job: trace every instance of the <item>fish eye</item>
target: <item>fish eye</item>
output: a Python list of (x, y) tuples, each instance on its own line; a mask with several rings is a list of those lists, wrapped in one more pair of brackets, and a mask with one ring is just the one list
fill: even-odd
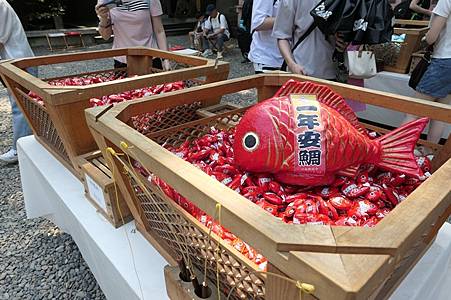
[(249, 152), (253, 152), (258, 147), (259, 143), (259, 139), (258, 135), (253, 132), (247, 132), (243, 138), (243, 147)]

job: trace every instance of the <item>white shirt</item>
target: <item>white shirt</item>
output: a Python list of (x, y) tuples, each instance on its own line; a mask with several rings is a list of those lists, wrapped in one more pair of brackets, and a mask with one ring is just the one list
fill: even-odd
[(433, 17), (437, 15), (448, 19), (447, 20), (445, 26), (442, 30), (434, 46), (434, 50), (432, 56), (434, 58), (441, 58), (439, 59), (451, 58), (451, 0), (439, 0), (436, 6), (433, 11)]
[[(283, 62), (283, 58), (278, 47), (276, 38), (272, 36), (272, 30), (267, 30), (265, 31), (255, 31), (252, 37), (252, 42), (250, 52), (248, 58), (254, 63), (276, 68), (280, 68)], [(273, 6), (274, 0), (254, 0), (252, 14), (251, 31), (253, 31), (262, 24), (267, 17), (276, 17), (279, 7), (280, 1), (277, 1)]]
[(227, 21), (225, 16), (222, 14), (218, 12), (218, 15), (214, 18), (208, 17), (205, 22), (204, 25), (204, 29), (208, 30), (212, 30), (214, 32), (218, 31), (220, 29), (225, 29), (224, 34), (229, 38), (230, 38), (230, 34)]
[[(336, 78), (335, 69), (332, 61), (332, 57), (335, 45), (326, 40), (325, 36), (317, 27), (298, 47), (293, 53), (296, 63), (304, 67), (307, 75), (324, 79), (332, 79)], [(309, 28), (313, 21), (310, 12), (321, 0), (281, 0), (279, 10), (275, 22), (273, 30), (273, 37), (280, 39), (292, 39), (295, 44), (299, 39)]]
[(25, 32), (19, 19), (13, 9), (6, 0), (0, 0), (0, 23), (1, 21), (0, 30), (0, 59), (14, 59), (19, 58), (30, 57), (34, 56), (33, 52), (28, 42)]

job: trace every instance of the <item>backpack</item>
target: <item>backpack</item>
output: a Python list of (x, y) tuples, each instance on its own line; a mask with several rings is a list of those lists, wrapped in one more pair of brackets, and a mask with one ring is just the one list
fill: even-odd
[(388, 0), (322, 0), (310, 13), (314, 19), (313, 26), (317, 27), (327, 36), (331, 36), (338, 32), (342, 33), (345, 41), (357, 44), (376, 44), (390, 42), (393, 31), (393, 13)]

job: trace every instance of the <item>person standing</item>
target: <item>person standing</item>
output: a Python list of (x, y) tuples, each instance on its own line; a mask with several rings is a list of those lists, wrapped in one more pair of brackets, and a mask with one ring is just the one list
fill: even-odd
[(226, 17), (218, 11), (215, 5), (209, 4), (206, 9), (206, 14), (209, 15), (204, 24), (204, 36), (206, 40), (204, 47), (206, 49), (203, 54), (204, 57), (207, 57), (213, 54), (213, 53), (210, 47), (213, 46), (217, 51), (217, 58), (222, 59), (223, 57), (224, 43), (230, 39), (230, 34), (228, 25)]
[[(131, 47), (142, 47), (155, 48), (168, 51), (167, 40), (161, 17), (163, 13), (160, 0), (123, 0), (120, 6), (110, 9), (104, 5), (105, 0), (99, 0), (95, 8), (99, 21), (98, 29), (103, 39), (108, 40), (114, 33), (113, 49)], [(162, 63), (160, 59), (154, 59), (153, 63), (153, 67), (159, 69), (170, 69), (169, 62), (166, 60)], [(115, 68), (126, 67), (126, 57), (115, 57)]]
[[(416, 97), (422, 99), (441, 103), (451, 105), (451, 0), (439, 0), (432, 13), (430, 28), (426, 35), (426, 41), (429, 45), (433, 45), (433, 49), (431, 62), (416, 88)], [(432, 120), (430, 126), (428, 136), (428, 140), (434, 143), (439, 142), (447, 125), (443, 122)], [(416, 118), (408, 114), (404, 121), (406, 123)], [(431, 153), (423, 153), (426, 155)], [(429, 152), (429, 149), (424, 150)]]
[(317, 28), (313, 29), (298, 46), (293, 53), (290, 43), (296, 44), (304, 34), (308, 32), (313, 22), (313, 18), (309, 12), (321, 1), (317, 0), (305, 0), (301, 1), (291, 0), (280, 0), (280, 6), (274, 23), (273, 36), (278, 39), (278, 45), (281, 53), (287, 63), (288, 68), (292, 73), (306, 75), (329, 80), (336, 80), (336, 68), (332, 58), (335, 48), (342, 51), (348, 46), (335, 37), (327, 37)]
[[(2, 23), (0, 27), (0, 59), (14, 59), (35, 56), (28, 42), (25, 32), (17, 15), (13, 9), (6, 0), (0, 0), (0, 19)], [(7, 163), (14, 163), (18, 161), (17, 152), (17, 142), (19, 138), (32, 134), (32, 132), (24, 116), (20, 110), (14, 98), (9, 93), (8, 95), (12, 110), (13, 142), (10, 150), (0, 156), (0, 161)], [(27, 70), (34, 75), (37, 75), (35, 70)]]
[(283, 62), (283, 58), (278, 47), (277, 38), (272, 36), (272, 32), (280, 3), (282, 1), (276, 0), (271, 1), (265, 0), (253, 0), (251, 29), (252, 37), (251, 49), (248, 57), (250, 61), (252, 61), (254, 65), (254, 69), (256, 74), (272, 71), (279, 70)]

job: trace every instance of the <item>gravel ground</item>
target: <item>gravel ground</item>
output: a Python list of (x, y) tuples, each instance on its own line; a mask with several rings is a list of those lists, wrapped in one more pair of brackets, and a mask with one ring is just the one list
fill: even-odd
[[(72, 238), (50, 222), (43, 218), (27, 220), (26, 217), (20, 180), (19, 169), (17, 165), (0, 165), (0, 300), (7, 299), (101, 299), (105, 298)], [(39, 68), (39, 76), (46, 78), (66, 75), (68, 70), (72, 70), (74, 74), (102, 68), (110, 68), (112, 64), (111, 60), (98, 60), (93, 62), (83, 63), (73, 63)], [(10, 106), (4, 89), (0, 89), (0, 154), (8, 150), (12, 139)], [(225, 60), (231, 63), (231, 78), (253, 74), (252, 64), (241, 64), (241, 55), (238, 49), (228, 50), (225, 56)], [(227, 101), (247, 105), (253, 98), (255, 92), (249, 91), (233, 97), (228, 97)], [(186, 37), (169, 37), (170, 45), (186, 45), (187, 41)], [(112, 45), (105, 44), (89, 48), (89, 50), (106, 49)], [(49, 54), (46, 49), (34, 49), (37, 55)]]

